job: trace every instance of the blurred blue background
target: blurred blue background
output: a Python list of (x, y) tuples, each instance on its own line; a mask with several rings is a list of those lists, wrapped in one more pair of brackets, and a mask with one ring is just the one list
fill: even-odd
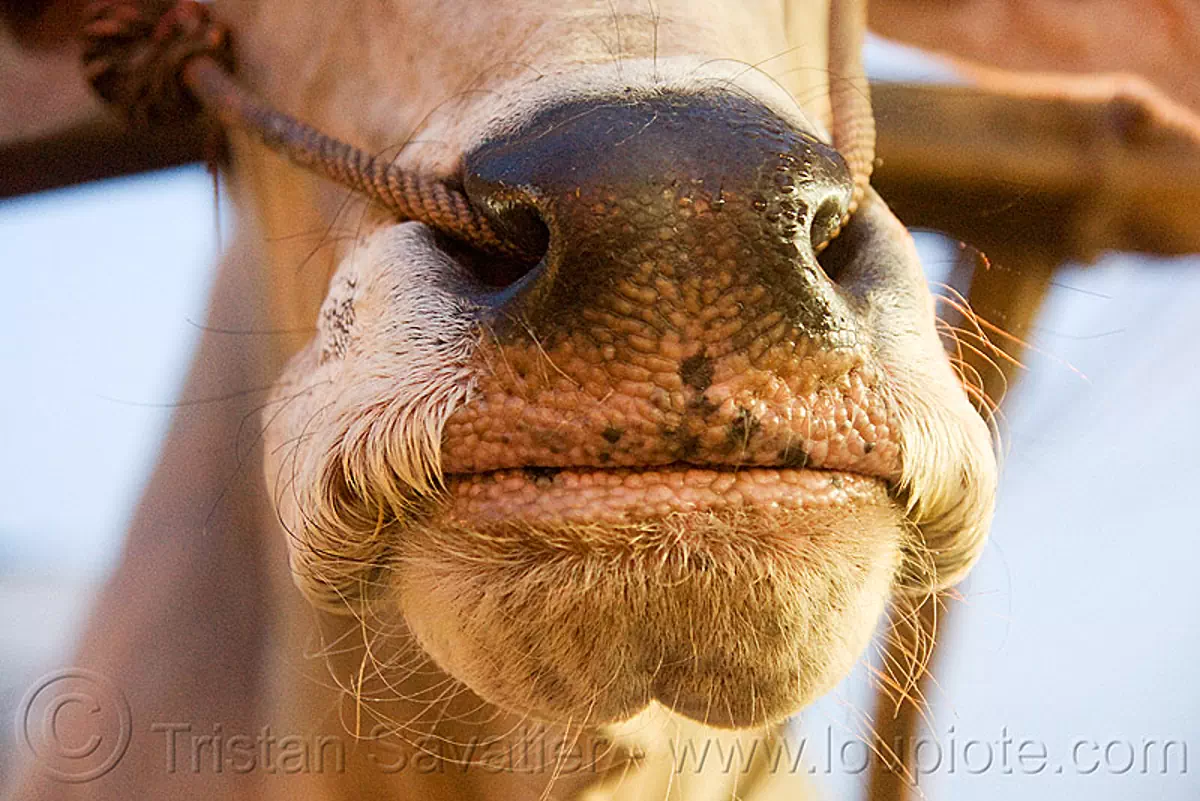
[[(1200, 790), (1200, 702), (1195, 666), (1200, 659), (1199, 527), (1193, 494), (1200, 485), (1200, 381), (1196, 344), (1200, 339), (1200, 259), (1153, 260), (1113, 254), (1096, 265), (1062, 271), (1035, 330), (1026, 373), (1006, 406), (1006, 464), (995, 528), (983, 560), (966, 584), (938, 661), (929, 732), (946, 746), (1008, 738), (1044, 742), (1052, 766), (1065, 762), (1074, 743), (1120, 744), (1088, 775), (1071, 768), (1032, 776), (943, 764), (920, 784), (930, 799), (1197, 799)], [(212, 183), (202, 168), (188, 168), (0, 202), (0, 273), (12, 291), (0, 319), (0, 694), (4, 721), (29, 682), (45, 669), (65, 664), (93, 593), (115, 563), (124, 526), (153, 463), (202, 321), (218, 243)], [(800, 734), (839, 746), (864, 734), (871, 701), (861, 669), (801, 718)], [(910, 52), (875, 43), (869, 54), (874, 75), (945, 80), (948, 70)], [(853, 798), (860, 778), (835, 752), (830, 776), (823, 761), (813, 767), (829, 798)], [(1161, 772), (1161, 755), (1144, 771), (1140, 762), (1146, 740), (1184, 742), (1190, 762), (1182, 770), (1177, 757)], [(921, 245), (931, 281), (948, 270), (954, 247), (936, 237), (922, 236)], [(1139, 762), (1121, 772), (1127, 743)], [(0, 725), (0, 754), (12, 728)], [(1084, 745), (1084, 767), (1098, 755)]]

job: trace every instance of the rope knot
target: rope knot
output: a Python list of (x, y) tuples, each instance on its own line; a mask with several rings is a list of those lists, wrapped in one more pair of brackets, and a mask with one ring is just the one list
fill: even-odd
[(196, 56), (208, 56), (231, 71), (233, 61), (228, 30), (213, 20), (206, 5), (194, 0), (96, 0), (90, 7), (82, 30), (85, 46), (83, 59), (86, 76), (97, 93), (136, 123), (150, 123), (197, 116), (203, 109), (183, 83), (182, 70), (187, 61)]

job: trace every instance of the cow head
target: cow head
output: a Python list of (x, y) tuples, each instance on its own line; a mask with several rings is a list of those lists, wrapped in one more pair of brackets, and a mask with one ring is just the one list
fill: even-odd
[[(985, 424), (969, 403), (935, 333), (933, 306), (909, 234), (869, 192), (842, 231), (854, 189), (844, 159), (828, 142), (825, 4), (676, 3), (340, 3), (318, 15), (305, 5), (265, 1), (217, 6), (237, 35), (239, 73), (277, 106), (370, 152), (388, 152), (409, 169), (454, 177), (500, 231), (537, 249), (537, 258), (517, 261), (476, 251), (425, 226), (358, 209), (347, 216), (345, 190), (324, 185), (240, 140), (233, 156), (236, 191), (273, 237), (324, 228), (344, 232), (331, 278), (263, 254), (266, 269), (283, 286), (276, 314), (317, 328), (284, 369), (266, 412), (266, 470), (299, 588), (323, 610), (397, 621), (445, 671), (494, 704), (545, 719), (602, 722), (627, 718), (654, 701), (711, 724), (749, 726), (781, 719), (831, 687), (861, 653), (890, 594), (928, 591), (959, 579), (980, 551), (992, 508), (996, 469)], [(776, 58), (790, 92), (763, 66)]]

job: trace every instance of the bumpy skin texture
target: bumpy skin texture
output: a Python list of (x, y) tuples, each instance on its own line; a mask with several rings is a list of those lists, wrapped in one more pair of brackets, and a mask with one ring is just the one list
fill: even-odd
[(476, 357), (480, 366), (475, 398), (448, 421), (442, 449), (446, 472), (476, 472), (511, 467), (643, 467), (660, 464), (813, 466), (899, 478), (899, 456), (870, 357), (850, 304), (818, 266), (809, 232), (825, 237), (848, 203), (848, 175), (836, 152), (793, 129), (759, 103), (729, 94), (669, 95), (629, 104), (616, 98), (559, 106), (467, 157), (468, 190), (507, 213), (528, 203), (548, 223), (551, 248), (542, 263), (507, 291), (482, 318), (488, 333)]

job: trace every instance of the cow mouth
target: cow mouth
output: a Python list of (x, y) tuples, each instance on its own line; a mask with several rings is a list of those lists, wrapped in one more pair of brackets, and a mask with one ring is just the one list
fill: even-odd
[[(897, 425), (868, 368), (847, 375), (844, 387), (811, 394), (778, 392), (770, 403), (736, 385), (739, 380), (754, 379), (751, 370), (731, 375), (725, 383), (694, 392), (681, 415), (666, 426), (659, 411), (640, 402), (635, 390), (595, 398), (585, 392), (545, 392), (527, 382), (483, 391), (451, 418), (441, 448), (444, 494), (439, 519), (446, 524), (479, 530), (510, 524), (539, 529), (567, 526), (608, 527), (614, 544), (628, 527), (688, 516), (701, 528), (704, 516), (794, 517), (818, 511), (827, 522), (865, 505), (904, 508), (903, 500), (895, 496), (902, 458)], [(812, 362), (839, 358), (823, 353), (803, 365), (791, 363), (796, 385), (808, 379)], [(523, 367), (521, 353), (507, 352), (502, 361), (535, 377), (539, 371)], [(569, 359), (552, 350), (554, 363), (581, 372)], [(686, 377), (692, 359), (681, 359), (679, 370)]]
[(696, 465), (678, 462), (640, 467), (513, 468), (446, 475), (442, 508), (409, 532), (398, 576), (401, 607), (420, 645), (447, 671), (491, 703), (544, 720), (568, 722), (581, 713), (598, 723), (626, 720), (654, 702), (696, 721), (723, 727), (747, 727), (780, 720), (828, 690), (847, 670), (867, 642), (900, 565), (905, 539), (904, 513), (884, 478), (844, 470), (738, 465)]
[[(738, 390), (736, 383), (743, 374), (694, 397), (673, 425), (663, 426), (655, 411), (638, 405), (633, 392), (597, 400), (584, 393), (535, 393), (523, 385), (481, 394), (452, 417), (441, 446), (444, 490), (441, 520), (456, 527), (487, 528), (510, 523), (540, 527), (590, 525), (619, 528), (680, 515), (789, 515), (818, 511), (827, 516), (862, 505), (904, 507), (896, 486), (902, 460), (897, 425), (874, 382), (857, 374), (846, 379), (848, 388), (767, 403)], [(510, 352), (506, 363), (521, 365)], [(569, 359), (555, 358), (557, 364), (569, 365)]]
[(674, 463), (661, 466), (608, 468), (576, 467), (530, 467), (446, 476), (447, 504), (443, 512), (448, 523), (481, 527), (509, 523), (522, 523), (534, 525), (591, 524), (621, 526), (674, 515), (798, 512), (880, 502), (888, 491), (888, 482), (882, 477), (841, 470), (756, 466), (717, 466)]

